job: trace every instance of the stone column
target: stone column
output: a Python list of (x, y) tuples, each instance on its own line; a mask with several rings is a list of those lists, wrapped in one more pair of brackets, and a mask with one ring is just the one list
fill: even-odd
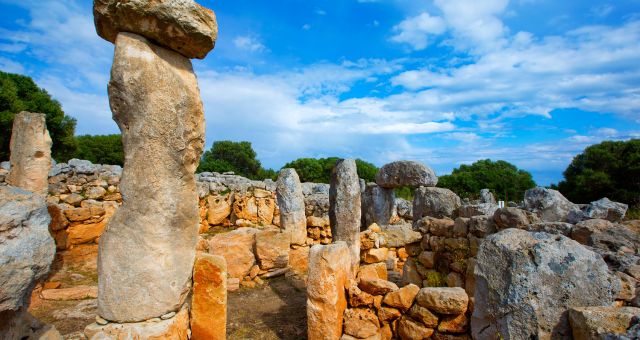
[(295, 169), (285, 168), (280, 171), (277, 181), (277, 187), (276, 192), (278, 205), (280, 210), (280, 227), (286, 232), (291, 235), (291, 243), (295, 245), (303, 245), (306, 243), (307, 235), (304, 198), (300, 181)]
[(330, 200), (330, 208), (329, 213), (331, 229), (334, 242), (339, 241), (344, 241), (350, 249), (352, 274), (356, 273), (359, 266), (360, 258), (360, 241), (361, 207), (361, 198), (360, 183), (357, 173), (356, 162), (352, 159), (338, 160), (332, 171), (329, 200)]
[(190, 309), (191, 339), (196, 340), (224, 340), (226, 336), (227, 308), (227, 268), (225, 259), (221, 256), (199, 253), (197, 257), (194, 267), (193, 279), (194, 285)]
[(51, 167), (51, 151), (52, 141), (46, 126), (46, 118), (45, 114), (39, 113), (35, 113), (23, 111), (16, 115), (13, 122), (12, 134), (10, 142), (10, 172), (6, 180), (9, 185), (15, 186), (42, 195), (46, 195), (48, 191), (48, 174)]
[(117, 38), (114, 59), (108, 91), (114, 119), (122, 132), (125, 161), (120, 187), (124, 204), (113, 216), (100, 240), (98, 263), (99, 279), (98, 313), (106, 320), (120, 322), (138, 322), (180, 310), (190, 290), (199, 220), (196, 187), (194, 175), (204, 144), (204, 114), (197, 81), (189, 59), (175, 52), (158, 46), (139, 35), (131, 33), (120, 33)]

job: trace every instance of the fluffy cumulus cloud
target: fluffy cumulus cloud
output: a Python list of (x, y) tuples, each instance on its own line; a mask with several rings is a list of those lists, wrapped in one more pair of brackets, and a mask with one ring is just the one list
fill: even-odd
[(260, 41), (258, 37), (248, 35), (246, 36), (238, 36), (234, 38), (233, 42), (236, 48), (244, 51), (253, 52), (263, 52), (266, 48)]
[(429, 13), (425, 12), (417, 16), (405, 19), (393, 28), (395, 35), (391, 37), (391, 40), (398, 43), (404, 43), (409, 44), (414, 50), (421, 50), (426, 48), (432, 35), (439, 35), (445, 32), (446, 28), (445, 22), (442, 18), (435, 16), (431, 16)]

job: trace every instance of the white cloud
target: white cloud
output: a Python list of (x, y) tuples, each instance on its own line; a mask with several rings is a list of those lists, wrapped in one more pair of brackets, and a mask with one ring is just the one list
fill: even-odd
[(599, 4), (601, 5), (593, 6), (591, 9), (591, 14), (597, 17), (603, 18), (608, 16), (614, 9), (614, 7), (610, 4)]
[(2, 57), (0, 57), (0, 71), (11, 73), (19, 73), (21, 74), (25, 72), (24, 66), (19, 63), (9, 59)]
[(424, 50), (428, 45), (432, 35), (439, 35), (445, 32), (446, 28), (444, 20), (442, 18), (435, 16), (431, 16), (429, 13), (425, 12), (417, 16), (406, 19), (394, 27), (393, 30), (396, 34), (390, 38), (391, 40), (398, 43), (405, 43), (411, 45), (414, 50)]
[(302, 27), (303, 30), (307, 30), (311, 29), (311, 25), (309, 24), (304, 24)]
[(260, 41), (257, 37), (249, 35), (245, 36), (237, 36), (233, 41), (235, 47), (241, 50), (252, 52), (263, 52), (266, 48)]

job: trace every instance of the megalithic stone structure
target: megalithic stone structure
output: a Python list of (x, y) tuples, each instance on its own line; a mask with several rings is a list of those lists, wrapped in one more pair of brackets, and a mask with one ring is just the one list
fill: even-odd
[(350, 249), (352, 275), (355, 275), (359, 266), (360, 258), (360, 241), (361, 207), (361, 190), (355, 160), (351, 159), (343, 159), (337, 161), (332, 171), (329, 196), (330, 204), (329, 216), (331, 229), (334, 242), (339, 241), (344, 241)]
[[(122, 132), (125, 161), (120, 187), (124, 203), (112, 218), (100, 239), (98, 262), (99, 279), (98, 314), (107, 321), (134, 324), (138, 336), (145, 337), (146, 321), (161, 316), (167, 319), (174, 312), (183, 315), (186, 297), (190, 294), (199, 220), (195, 178), (194, 174), (204, 147), (204, 113), (196, 77), (189, 57), (203, 58), (213, 47), (217, 33), (214, 13), (190, 0), (153, 1), (94, 0), (94, 17), (99, 35), (115, 43), (114, 58), (108, 90), (113, 117)], [(109, 328), (94, 327), (91, 332), (97, 337), (105, 335)], [(184, 325), (184, 321), (176, 316), (170, 325)]]
[(51, 150), (52, 142), (46, 124), (46, 118), (45, 114), (39, 113), (35, 113), (23, 111), (17, 114), (14, 118), (10, 143), (10, 172), (6, 180), (8, 184), (17, 187), (42, 195), (46, 195), (48, 190), (48, 174), (51, 167)]
[(295, 245), (303, 245), (306, 243), (307, 233), (304, 198), (300, 181), (295, 169), (285, 168), (280, 171), (277, 181), (277, 187), (276, 192), (277, 200), (280, 211), (280, 226), (287, 233), (291, 234), (291, 243)]

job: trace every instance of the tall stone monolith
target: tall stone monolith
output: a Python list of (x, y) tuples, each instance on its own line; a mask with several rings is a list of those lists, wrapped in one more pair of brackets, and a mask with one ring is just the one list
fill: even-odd
[(291, 243), (297, 245), (304, 245), (306, 242), (307, 234), (304, 198), (300, 181), (295, 169), (285, 168), (280, 171), (277, 181), (276, 195), (279, 209), (280, 209), (280, 227), (287, 233), (291, 234)]
[(332, 171), (329, 196), (330, 206), (329, 215), (333, 241), (344, 241), (350, 249), (352, 268), (351, 266), (352, 274), (356, 274), (360, 259), (360, 241), (361, 205), (361, 195), (360, 184), (357, 172), (356, 164), (353, 159), (344, 159), (337, 161)]
[(48, 174), (51, 167), (51, 150), (52, 142), (46, 124), (46, 116), (42, 113), (35, 113), (23, 111), (17, 114), (14, 119), (10, 144), (10, 172), (6, 180), (8, 184), (42, 195), (46, 195), (48, 188)]
[(204, 113), (197, 82), (190, 60), (178, 53), (156, 45), (140, 35), (122, 32), (116, 37), (114, 58), (108, 90), (113, 117), (122, 132), (125, 159), (120, 188), (123, 198), (123, 205), (112, 218), (100, 240), (98, 263), (99, 279), (98, 313), (106, 320), (118, 322), (138, 322), (180, 310), (190, 291), (199, 221), (196, 187), (194, 175), (204, 144)]

